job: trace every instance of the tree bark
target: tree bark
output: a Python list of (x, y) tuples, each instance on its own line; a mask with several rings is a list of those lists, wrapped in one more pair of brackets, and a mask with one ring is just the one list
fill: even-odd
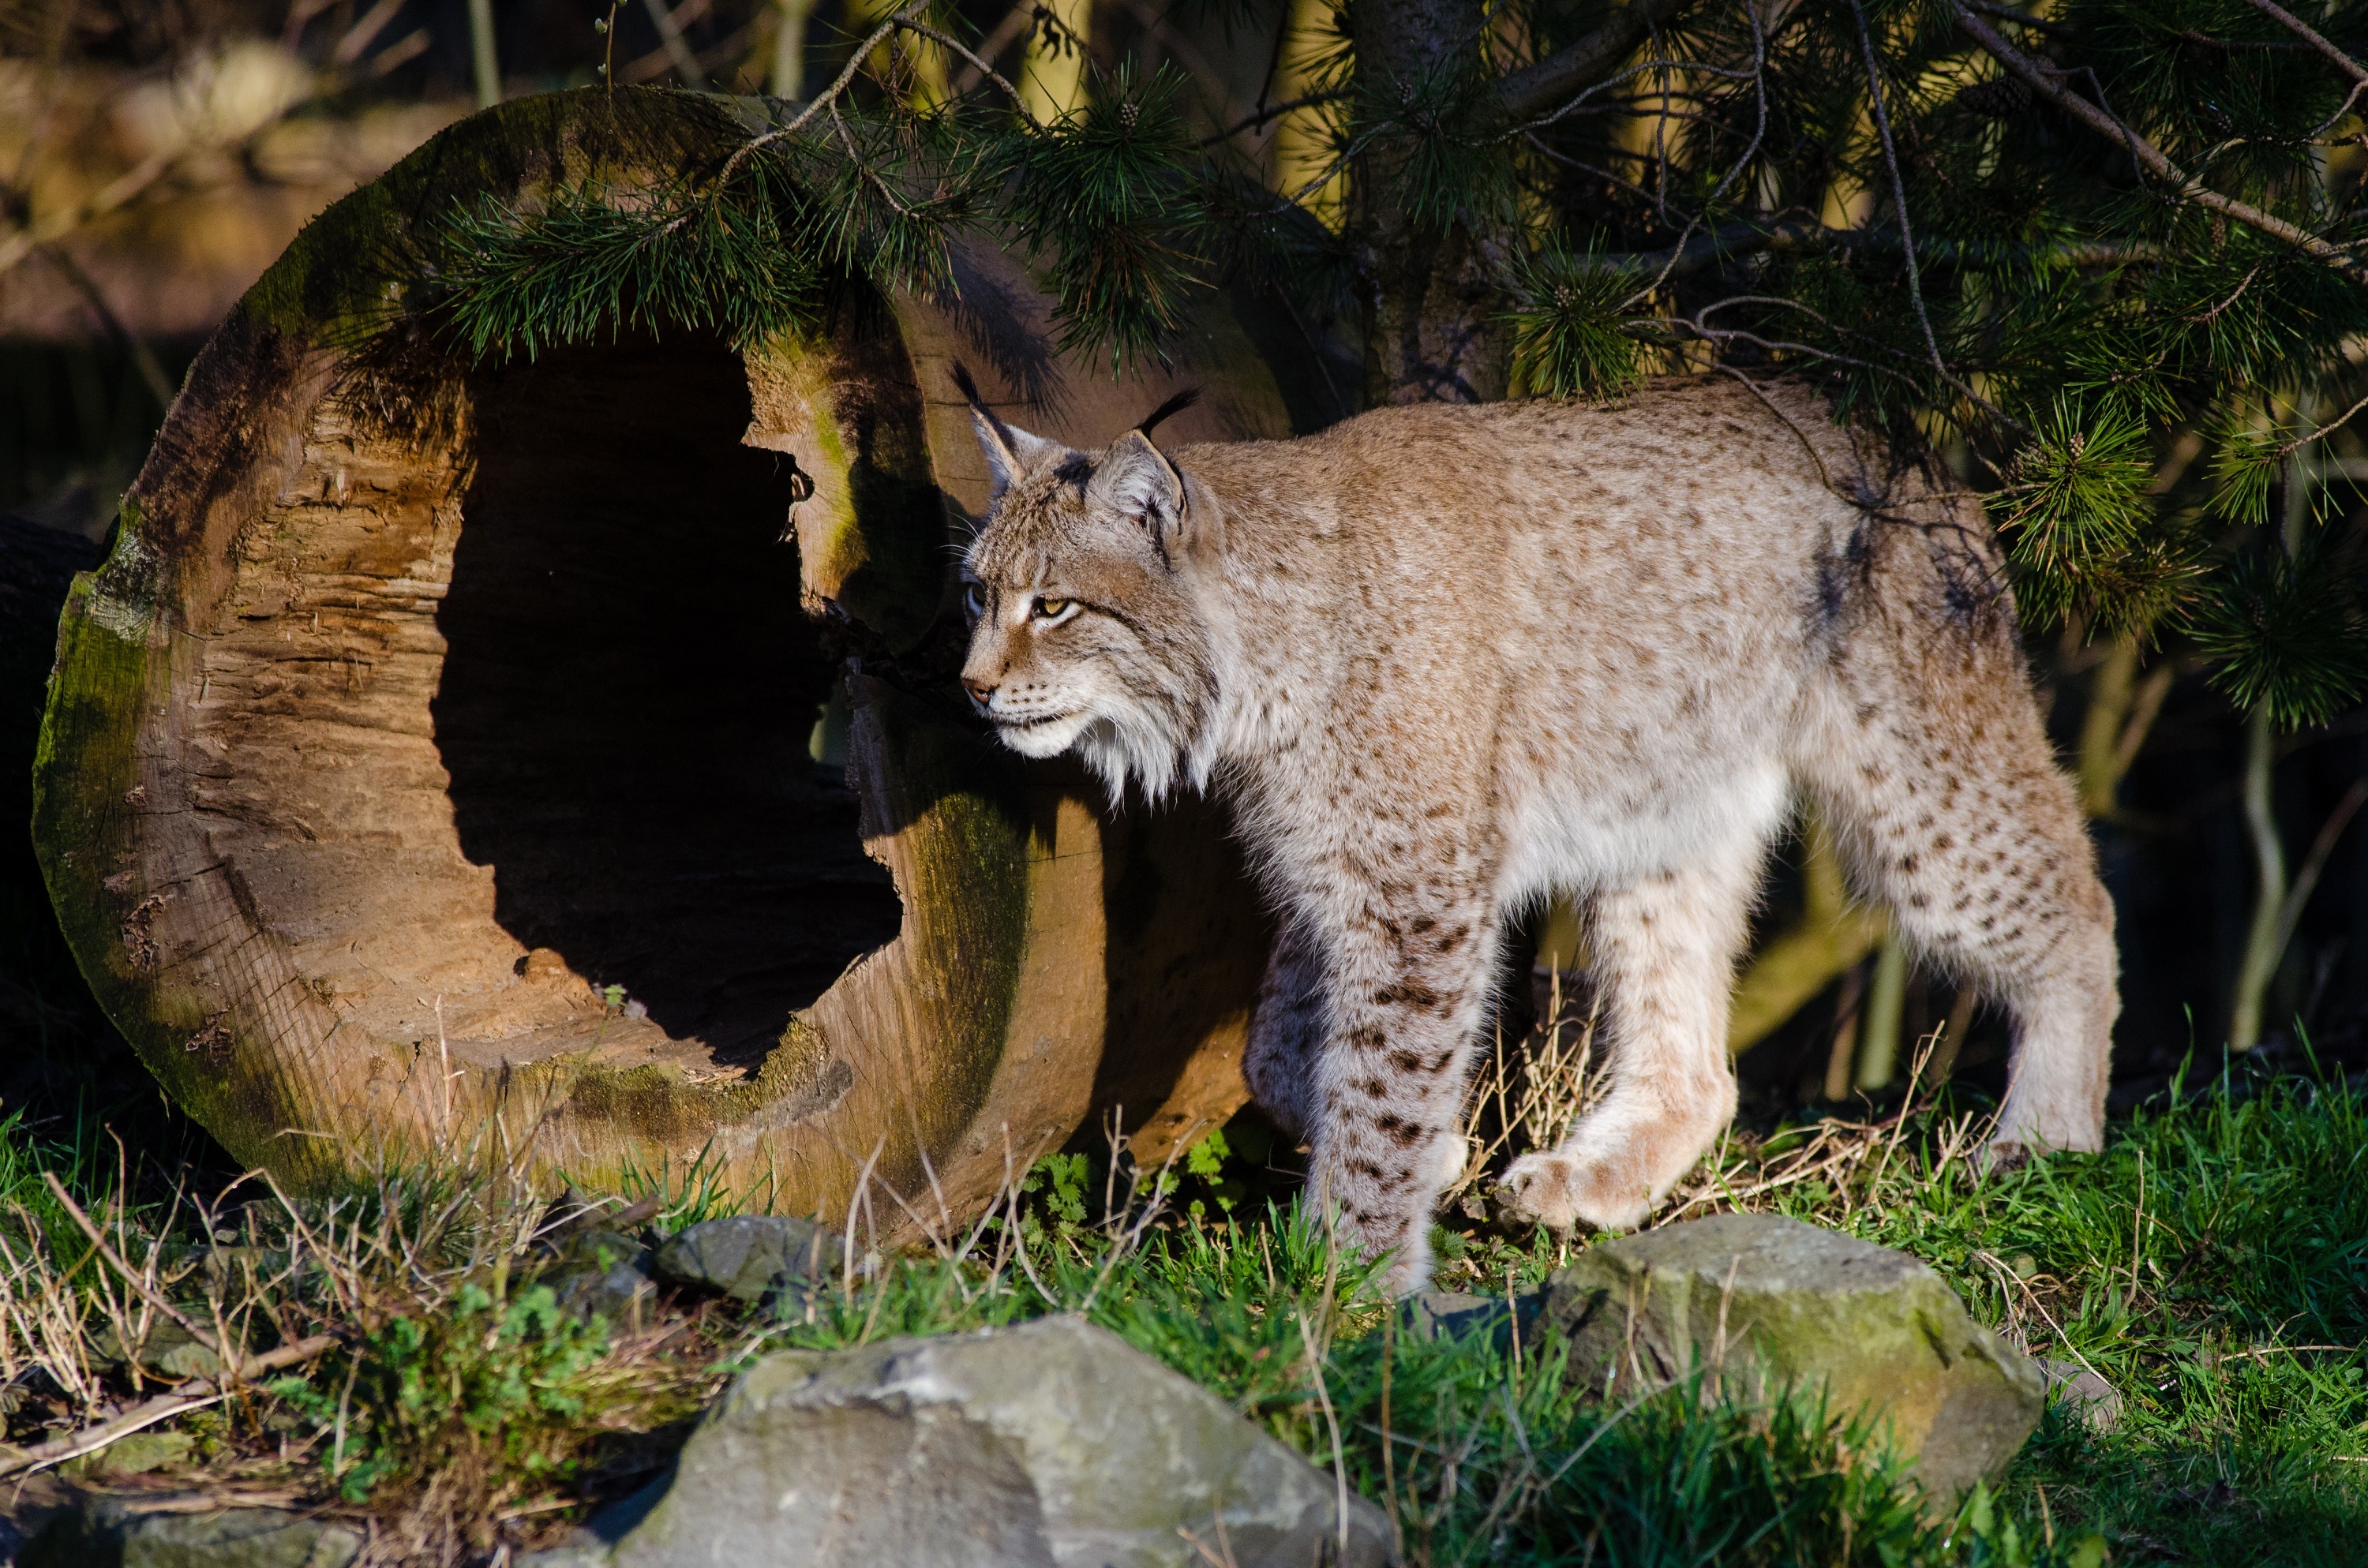
[[(792, 1212), (863, 1213), (882, 1240), (964, 1221), (1030, 1158), (1121, 1107), (1137, 1159), (1154, 1160), (1244, 1101), (1236, 1062), (1267, 929), (1225, 826), (1211, 807), (1113, 815), (1075, 770), (1022, 766), (980, 735), (951, 680), (962, 640), (948, 569), (986, 482), (948, 364), (965, 359), (1009, 418), (1051, 436), (1098, 443), (1187, 381), (1211, 394), (1170, 426), (1181, 440), (1281, 436), (1328, 413), (1249, 336), (1252, 306), (1222, 297), (1196, 321), (1173, 369), (1102, 386), (1056, 348), (1046, 300), (994, 245), (958, 255), (959, 297), (850, 305), (825, 329), (739, 356), (693, 333), (636, 337), (472, 367), (390, 309), (419, 289), (456, 203), (521, 200), (586, 179), (622, 188), (718, 162), (743, 132), (724, 104), (673, 92), (598, 88), (514, 102), (461, 123), (313, 222), (244, 301), (199, 358), (126, 504), (113, 553), (74, 588), (62, 626), (35, 782), (35, 840), (61, 921), (99, 999), (170, 1093), (239, 1157), (316, 1187), (416, 1159), (509, 1158), (584, 1186), (708, 1168), (746, 1199)], [(833, 778), (814, 756), (844, 721), (846, 767)]]
[[(1406, 203), (1406, 169), (1417, 152), (1406, 136), (1382, 137), (1362, 153), (1353, 172), (1355, 230), (1366, 277), (1365, 401), (1368, 407), (1431, 401), (1474, 403), (1501, 399), (1508, 387), (1509, 358), (1506, 333), (1492, 318), (1502, 303), (1499, 257), (1508, 237), (1477, 214), (1461, 212), (1444, 232), (1419, 220)], [(1479, 0), (1362, 0), (1353, 14), (1353, 40), (1361, 94), (1408, 102), (1429, 82), (1473, 51), (1489, 15)]]

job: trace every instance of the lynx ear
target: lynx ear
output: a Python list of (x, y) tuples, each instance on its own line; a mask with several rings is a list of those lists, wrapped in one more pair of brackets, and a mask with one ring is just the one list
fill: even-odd
[(1146, 531), (1164, 563), (1172, 565), (1171, 551), (1180, 539), (1188, 507), (1185, 486), (1181, 475), (1139, 428), (1119, 437), (1108, 449), (1095, 470), (1087, 493), (1089, 503), (1135, 518)]
[(1015, 476), (1041, 452), (1057, 444), (1003, 423), (983, 408), (973, 408), (973, 426), (990, 470), (992, 483), (992, 499), (999, 499)]
[(992, 482), (991, 502), (1000, 497), (1017, 473), (1041, 451), (1055, 444), (1008, 425), (989, 410), (967, 368), (958, 363), (952, 368), (952, 376), (969, 405), (976, 435), (989, 466)]

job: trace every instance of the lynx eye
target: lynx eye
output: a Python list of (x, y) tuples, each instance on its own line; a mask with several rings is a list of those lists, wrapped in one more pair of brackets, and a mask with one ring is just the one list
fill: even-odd
[(1076, 607), (1076, 601), (1067, 598), (1049, 597), (1038, 597), (1032, 609), (1035, 619), (1042, 621), (1054, 622), (1066, 619)]
[(965, 585), (964, 595), (964, 607), (967, 614), (973, 621), (985, 614), (986, 597), (983, 584), (972, 582)]

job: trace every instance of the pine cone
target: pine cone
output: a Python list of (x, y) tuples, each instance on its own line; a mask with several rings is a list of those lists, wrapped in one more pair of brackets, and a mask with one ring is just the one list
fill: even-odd
[(2033, 96), (2028, 85), (2015, 77), (2002, 76), (1969, 86), (1959, 93), (1957, 101), (1972, 112), (1993, 118), (2008, 118), (2021, 114), (2030, 107)]

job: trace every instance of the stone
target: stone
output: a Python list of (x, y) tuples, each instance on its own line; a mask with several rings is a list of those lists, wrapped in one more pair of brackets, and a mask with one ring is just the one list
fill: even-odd
[(159, 1318), (151, 1323), (142, 1342), (128, 1355), (112, 1324), (102, 1326), (93, 1336), (94, 1348), (99, 1358), (112, 1369), (120, 1369), (135, 1358), (145, 1372), (174, 1381), (212, 1376), (222, 1370), (220, 1358), (188, 1332), (169, 1320)]
[(1998, 1475), (2040, 1419), (2047, 1396), (2040, 1366), (1973, 1320), (1941, 1277), (1910, 1255), (1771, 1215), (1720, 1215), (1613, 1240), (1591, 1247), (1549, 1281), (1544, 1316), (1570, 1339), (1569, 1375), (1587, 1379), (1615, 1401), (1683, 1380), (1696, 1368), (1731, 1397), (1758, 1398), (1822, 1388), (1831, 1413), (1863, 1412), (1886, 1423), (1892, 1442), (1930, 1492), (1946, 1496)]
[(55, 1515), (17, 1557), (18, 1568), (350, 1568), (365, 1544), (359, 1534), (335, 1522), (273, 1508), (208, 1508), (200, 1497), (179, 1499), (165, 1495), (139, 1499), (91, 1498), (82, 1507)]
[(1531, 1288), (1516, 1293), (1509, 1307), (1508, 1298), (1446, 1291), (1423, 1291), (1406, 1297), (1398, 1305), (1401, 1327), (1409, 1336), (1427, 1341), (1441, 1338), (1461, 1339), (1485, 1332), (1500, 1352), (1510, 1350), (1516, 1324), (1525, 1350), (1532, 1341), (1544, 1301), (1543, 1292)]
[(131, 1434), (104, 1448), (69, 1462), (65, 1468), (125, 1475), (142, 1474), (176, 1465), (188, 1458), (195, 1450), (196, 1439), (186, 1433), (149, 1430)]
[(728, 1562), (752, 1568), (867, 1568), (892, 1562), (953, 1568), (1189, 1568), (1217, 1561), (1249, 1568), (1306, 1568), (1319, 1562), (1365, 1568), (1395, 1562), (1388, 1524), (1377, 1507), (1350, 1492), (1343, 1519), (1337, 1480), (1241, 1416), (1222, 1400), (1099, 1328), (1070, 1316), (951, 1337), (894, 1340), (832, 1354), (788, 1351), (764, 1358), (735, 1381), (687, 1442), (672, 1477), (595, 1522), (588, 1536), (520, 1562), (519, 1568), (652, 1568)]
[(653, 1269), (658, 1278), (675, 1285), (717, 1290), (735, 1300), (752, 1303), (823, 1281), (841, 1244), (836, 1233), (807, 1220), (780, 1216), (736, 1216), (702, 1221), (688, 1227), (656, 1249)]
[(648, 1315), (656, 1293), (654, 1251), (635, 1238), (619, 1232), (595, 1231), (569, 1240), (550, 1278), (561, 1308), (577, 1317), (599, 1317), (613, 1323), (639, 1324)]
[(2049, 1399), (2069, 1406), (2071, 1414), (2092, 1431), (2109, 1431), (2118, 1425), (2123, 1410), (2123, 1396), (2100, 1374), (2082, 1364), (2042, 1358), (2037, 1361), (2045, 1378)]

